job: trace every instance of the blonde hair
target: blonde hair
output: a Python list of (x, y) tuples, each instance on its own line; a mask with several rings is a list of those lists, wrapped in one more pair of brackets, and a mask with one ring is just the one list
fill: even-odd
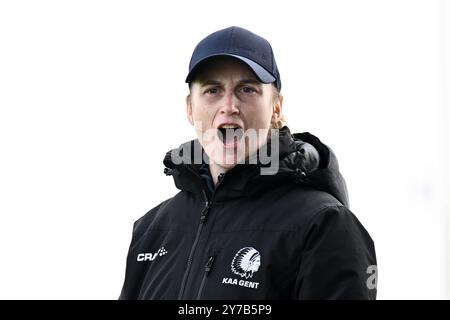
[(279, 121), (273, 122), (271, 124), (271, 128), (274, 129), (280, 129), (285, 126), (287, 126), (287, 120), (285, 116), (283, 114), (280, 119), (277, 120)]

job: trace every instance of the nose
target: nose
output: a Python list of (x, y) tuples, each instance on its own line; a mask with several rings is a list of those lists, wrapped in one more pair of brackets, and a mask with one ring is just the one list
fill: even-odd
[(224, 95), (222, 100), (221, 103), (220, 109), (220, 113), (228, 115), (237, 114), (239, 114), (239, 107), (238, 103), (239, 101), (234, 93), (235, 92), (229, 91)]

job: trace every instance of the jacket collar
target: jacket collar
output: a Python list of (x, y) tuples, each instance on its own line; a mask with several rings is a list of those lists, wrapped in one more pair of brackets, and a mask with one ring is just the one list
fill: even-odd
[[(338, 162), (332, 151), (316, 137), (309, 133), (303, 133), (291, 134), (290, 129), (286, 126), (279, 130), (279, 134), (275, 137), (279, 142), (279, 171), (274, 175), (261, 175), (260, 171), (263, 166), (259, 161), (255, 164), (238, 164), (224, 174), (215, 191), (215, 201), (228, 200), (234, 198), (256, 195), (268, 188), (272, 188), (279, 183), (291, 183), (304, 185), (330, 193), (342, 203), (348, 207), (348, 198), (346, 184), (339, 171)], [(209, 199), (212, 195), (211, 189), (205, 176), (205, 171), (207, 156), (197, 139), (184, 143), (180, 147), (167, 152), (164, 159), (165, 173), (173, 176), (175, 184), (178, 189), (198, 194), (206, 194)]]

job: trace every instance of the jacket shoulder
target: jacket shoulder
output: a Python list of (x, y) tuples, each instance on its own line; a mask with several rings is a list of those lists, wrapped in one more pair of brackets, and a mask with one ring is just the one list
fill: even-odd
[(191, 195), (192, 193), (185, 191), (180, 191), (172, 197), (167, 199), (156, 206), (134, 222), (133, 229), (133, 238), (141, 236), (151, 228), (154, 227), (166, 229), (183, 228), (187, 218), (185, 214), (180, 214), (180, 212), (184, 212), (187, 206), (188, 207), (196, 204), (196, 197)]
[(156, 206), (151, 209), (145, 214), (135, 221), (133, 227), (133, 237), (138, 237), (144, 233), (149, 227), (154, 222), (164, 209), (175, 197), (171, 197), (171, 198), (165, 200)]
[(319, 211), (327, 207), (345, 207), (343, 203), (334, 196), (328, 192), (306, 187), (299, 186), (293, 190), (296, 199), (301, 202), (306, 211), (313, 211), (311, 212)]
[(299, 185), (296, 185), (288, 190), (280, 190), (280, 194), (285, 194), (283, 206), (291, 211), (293, 208), (296, 213), (295, 216), (299, 219), (299, 223), (303, 226), (315, 216), (323, 211), (332, 210), (336, 208), (342, 207), (346, 208), (341, 202), (332, 195), (327, 192)]

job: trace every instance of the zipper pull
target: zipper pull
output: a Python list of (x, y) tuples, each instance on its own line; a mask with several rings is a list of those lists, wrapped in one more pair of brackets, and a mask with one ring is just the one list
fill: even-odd
[(212, 268), (214, 260), (214, 256), (210, 256), (205, 266), (205, 270), (203, 276), (200, 286), (197, 296), (197, 300), (200, 300), (202, 295), (203, 290), (206, 282), (207, 277)]
[(206, 201), (206, 205), (202, 211), (201, 214), (200, 221), (201, 223), (205, 223), (206, 221), (208, 211), (210, 206), (210, 202)]
[(208, 274), (212, 268), (214, 260), (214, 256), (210, 256), (205, 266), (205, 273)]

